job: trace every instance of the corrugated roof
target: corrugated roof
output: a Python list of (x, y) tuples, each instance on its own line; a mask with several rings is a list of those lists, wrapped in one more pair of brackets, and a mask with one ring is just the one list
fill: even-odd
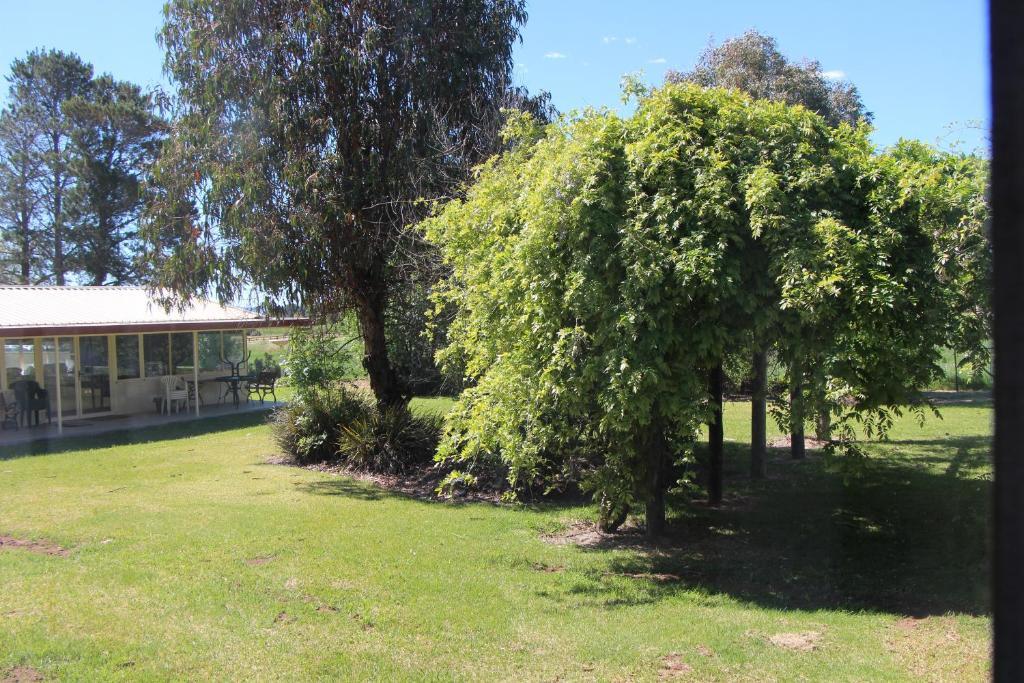
[[(196, 329), (215, 326), (246, 327), (264, 326), (271, 323), (258, 314), (205, 299), (197, 299), (185, 310), (172, 309), (168, 312), (143, 287), (89, 286), (0, 286), (0, 332), (25, 331), (38, 328), (52, 334), (60, 328), (97, 328), (106, 331), (161, 328)], [(291, 323), (304, 322), (300, 319), (288, 319)]]

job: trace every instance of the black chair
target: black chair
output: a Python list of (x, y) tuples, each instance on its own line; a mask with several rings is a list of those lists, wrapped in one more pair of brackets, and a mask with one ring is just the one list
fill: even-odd
[(14, 399), (8, 399), (5, 392), (0, 391), (0, 429), (6, 429), (13, 426), (17, 430), (20, 426), (18, 422), (19, 408), (17, 401)]
[(265, 370), (258, 373), (256, 377), (246, 382), (247, 400), (250, 400), (254, 395), (258, 397), (262, 404), (266, 396), (270, 395), (276, 403), (277, 400), (274, 392), (277, 377), (277, 373), (269, 370)]
[(52, 417), (48, 392), (33, 380), (22, 380), (12, 384), (11, 387), (14, 391), (17, 404), (19, 408), (19, 421), (23, 424), (32, 425), (31, 416), (35, 415), (35, 424), (39, 426), (39, 412), (45, 409), (48, 421), (52, 422)]

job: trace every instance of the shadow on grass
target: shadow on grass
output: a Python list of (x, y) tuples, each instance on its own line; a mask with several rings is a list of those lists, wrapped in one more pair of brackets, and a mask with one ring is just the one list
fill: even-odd
[(0, 447), (0, 460), (84, 450), (101, 449), (124, 445), (131, 445), (200, 436), (206, 434), (266, 424), (268, 411), (254, 412), (214, 417), (188, 421), (178, 421), (163, 425), (106, 432), (88, 436), (41, 439), (15, 445)]
[[(812, 456), (798, 463), (777, 455), (772, 463), (770, 479), (753, 483), (738, 471), (746, 462), (746, 447), (730, 443), (727, 462), (732, 470), (726, 484), (731, 493), (720, 508), (675, 500), (670, 536), (662, 546), (636, 550), (636, 538), (615, 540), (583, 549), (589, 553), (608, 553), (608, 562), (584, 574), (567, 591), (574, 599), (611, 607), (655, 602), (682, 592), (725, 596), (775, 609), (876, 611), (920, 617), (955, 612), (976, 615), (988, 614), (988, 522), (989, 480), (960, 476), (967, 467), (981, 465), (989, 452), (988, 437), (913, 442), (913, 450), (904, 457), (870, 458), (853, 463)], [(929, 461), (947, 463), (945, 468), (928, 466)]]

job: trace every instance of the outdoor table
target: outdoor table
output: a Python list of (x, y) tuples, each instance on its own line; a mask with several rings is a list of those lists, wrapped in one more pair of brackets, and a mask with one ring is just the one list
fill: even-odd
[(227, 386), (227, 390), (231, 393), (234, 406), (238, 409), (240, 402), (240, 386), (241, 382), (252, 379), (252, 375), (231, 375), (229, 376), (223, 376), (215, 378), (215, 381), (224, 382)]

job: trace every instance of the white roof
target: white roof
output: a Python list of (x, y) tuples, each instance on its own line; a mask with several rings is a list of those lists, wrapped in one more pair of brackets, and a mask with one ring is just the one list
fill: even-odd
[(205, 299), (195, 299), (184, 311), (174, 307), (169, 311), (159, 304), (147, 289), (142, 287), (90, 286), (0, 286), (0, 332), (6, 336), (58, 334), (63, 331), (69, 334), (86, 334), (90, 332), (106, 332), (167, 329), (200, 329), (260, 327), (275, 323), (258, 314)]

